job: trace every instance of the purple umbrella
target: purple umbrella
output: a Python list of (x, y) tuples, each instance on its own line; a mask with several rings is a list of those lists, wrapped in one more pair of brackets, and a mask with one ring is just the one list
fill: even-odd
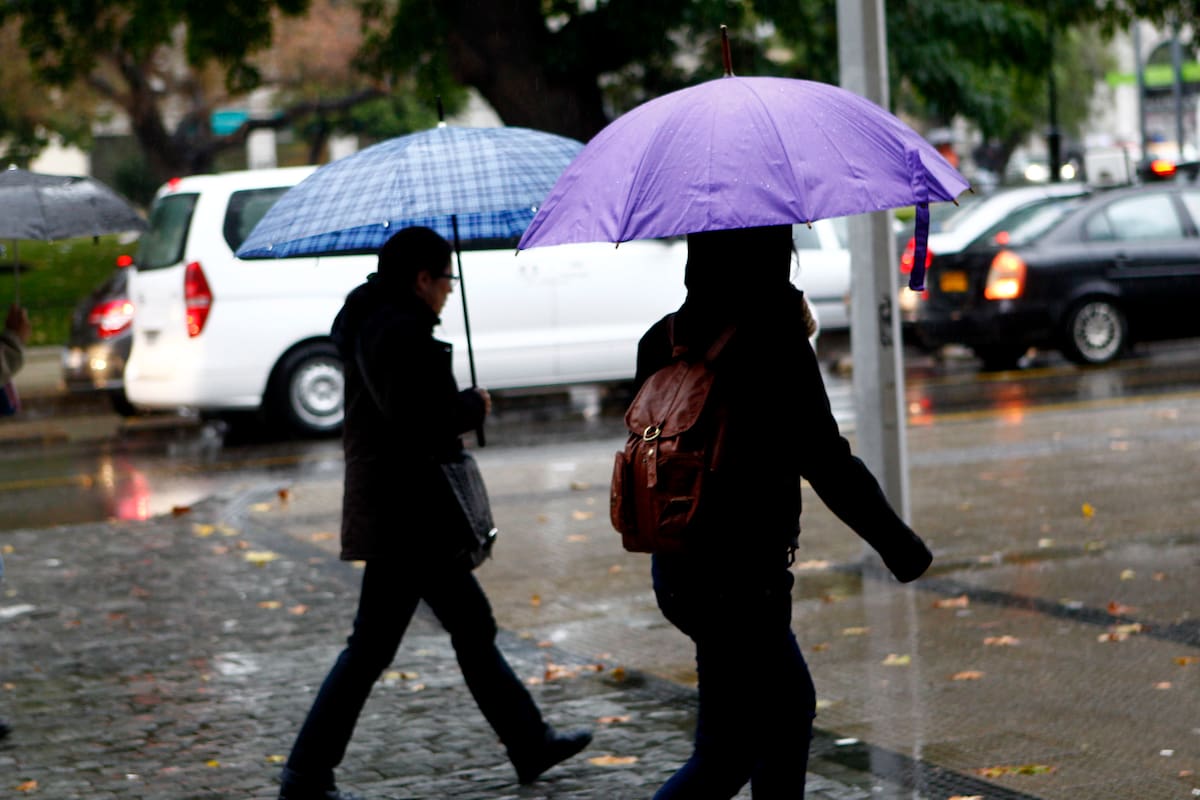
[(926, 140), (886, 110), (852, 92), (824, 83), (794, 79), (726, 76), (650, 100), (615, 120), (592, 139), (559, 178), (520, 241), (518, 249), (567, 243), (661, 238), (703, 231), (805, 222), (913, 205), (917, 207), (917, 248), (909, 286), (923, 290), (929, 201), (951, 201), (970, 185)]

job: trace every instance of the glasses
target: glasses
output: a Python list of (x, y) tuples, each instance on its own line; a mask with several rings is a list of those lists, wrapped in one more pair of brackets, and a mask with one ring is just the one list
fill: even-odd
[(451, 273), (445, 273), (436, 277), (448, 280), (453, 282), (459, 280), (459, 276), (455, 275)]

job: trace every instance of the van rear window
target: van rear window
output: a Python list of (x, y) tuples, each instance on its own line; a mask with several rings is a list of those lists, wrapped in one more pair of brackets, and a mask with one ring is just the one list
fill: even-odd
[(231, 250), (236, 252), (260, 220), (290, 187), (285, 186), (260, 189), (237, 191), (231, 194), (226, 212), (223, 228), (224, 237)]
[(148, 229), (141, 237), (135, 262), (138, 270), (150, 270), (169, 267), (182, 261), (192, 214), (198, 198), (198, 194), (172, 194), (160, 198), (150, 211)]

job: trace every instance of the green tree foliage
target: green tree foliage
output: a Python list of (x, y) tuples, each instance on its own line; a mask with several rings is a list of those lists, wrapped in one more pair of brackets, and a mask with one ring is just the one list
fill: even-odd
[[(171, 0), (8, 0), (0, 5), (0, 25), (18, 25), (20, 47), (28, 57), (30, 73), (40, 84), (58, 89), (86, 87), (101, 101), (125, 113), (155, 182), (171, 176), (212, 170), (218, 153), (243, 145), (250, 131), (262, 127), (282, 128), (299, 119), (337, 118), (358, 103), (384, 95), (381, 83), (357, 77), (352, 86), (340, 71), (330, 91), (320, 93), (290, 85), (280, 86), (291, 103), (272, 119), (250, 119), (237, 130), (220, 136), (211, 129), (212, 112), (234, 102), (244, 103), (246, 93), (262, 85), (273, 64), (263, 56), (270, 51), (276, 29), (309, 10), (311, 0)], [(356, 13), (347, 3), (320, 2), (326, 15)], [(0, 134), (20, 133), (20, 127), (2, 119)]]

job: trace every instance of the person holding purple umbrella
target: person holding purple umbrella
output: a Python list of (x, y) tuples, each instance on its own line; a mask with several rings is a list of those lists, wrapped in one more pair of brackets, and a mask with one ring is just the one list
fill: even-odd
[(357, 795), (337, 789), (334, 777), (370, 691), (394, 657), (419, 603), (423, 600), (449, 634), (466, 682), (482, 713), (506, 749), (521, 784), (531, 783), (548, 769), (582, 751), (593, 738), (588, 729), (559, 732), (546, 722), (535, 702), (496, 645), (497, 626), (488, 599), (471, 569), (449, 549), (448, 518), (457, 504), (439, 465), (463, 450), (462, 433), (479, 427), (492, 404), (486, 389), (457, 389), (450, 345), (434, 338), (433, 331), (453, 286), (450, 243), (428, 227), (407, 227), (394, 234), (379, 250), (378, 271), (349, 294), (331, 332), (345, 366), (346, 415), (343, 432), (346, 472), (342, 511), (341, 558), (365, 562), (358, 607), (349, 641), (324, 681), (299, 732), (282, 773), (280, 800), (359, 800)]
[(840, 435), (809, 338), (812, 325), (803, 293), (791, 285), (792, 241), (790, 224), (688, 234), (687, 297), (680, 309), (652, 326), (639, 342), (635, 386), (672, 361), (675, 345), (700, 354), (732, 324), (734, 332), (714, 364), (713, 398), (722, 404), (725, 422), (720, 467), (706, 479), (703, 498), (683, 552), (652, 555), (652, 580), (658, 604), (665, 617), (695, 642), (699, 706), (692, 757), (655, 793), (656, 800), (732, 798), (749, 781), (756, 800), (802, 797), (816, 703), (814, 684), (791, 627), (793, 573), (789, 569), (798, 546), (802, 478), (807, 479), (827, 506), (879, 553), (888, 569), (901, 581), (915, 581), (933, 561), (929, 549), (891, 507), (877, 481)]

